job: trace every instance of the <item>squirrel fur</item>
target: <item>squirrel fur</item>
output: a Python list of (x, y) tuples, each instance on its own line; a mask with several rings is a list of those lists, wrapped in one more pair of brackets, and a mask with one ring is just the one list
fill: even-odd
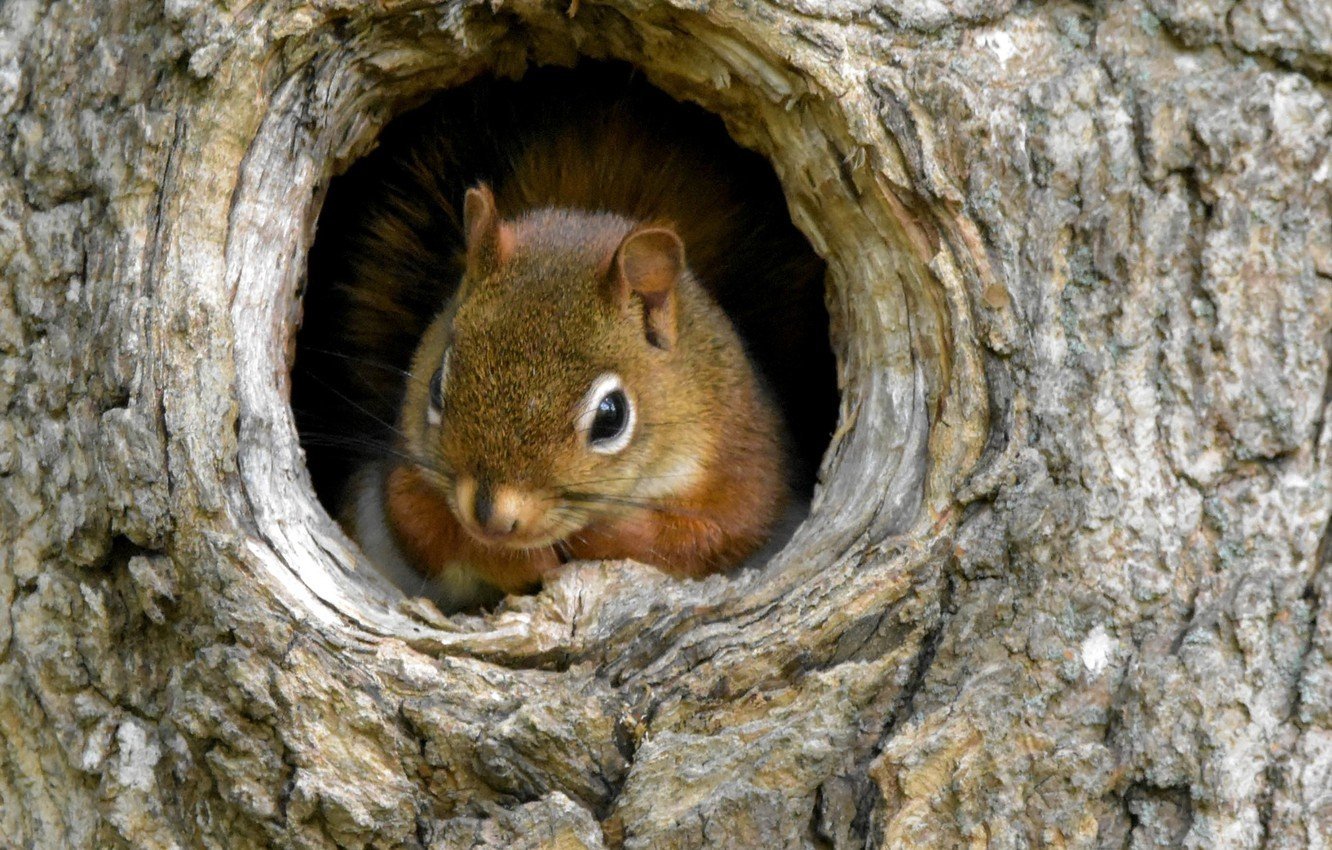
[[(782, 213), (779, 195), (758, 193), (753, 155), (722, 153), (685, 117), (687, 109), (631, 79), (549, 71), (538, 83), (489, 83), (428, 109), (409, 144), (391, 145), (378, 169), (350, 184), (374, 199), (332, 226), (335, 243), (312, 256), (311, 276), (333, 280), (333, 306), (301, 356), (322, 373), (323, 403), (339, 403), (388, 450), (344, 473), (336, 499), (342, 523), (373, 560), (403, 580), (425, 577), (444, 608), (460, 609), (531, 588), (564, 560), (633, 558), (679, 576), (700, 576), (736, 566), (763, 546), (809, 472), (798, 445), (828, 423), (825, 378), (831, 372), (821, 300), (822, 265)], [(808, 412), (794, 419), (795, 444), (770, 387), (782, 392), (776, 375)]]

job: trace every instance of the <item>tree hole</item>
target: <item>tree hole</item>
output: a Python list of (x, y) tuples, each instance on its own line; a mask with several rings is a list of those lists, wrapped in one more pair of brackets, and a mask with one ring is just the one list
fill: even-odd
[[(292, 376), (292, 405), (315, 491), (330, 514), (350, 529), (367, 554), (409, 591), (425, 588), (414, 572), (376, 559), (375, 550), (401, 551), (401, 527), (365, 528), (366, 492), (383, 487), (382, 470), (421, 462), (403, 431), (414, 383), (427, 399), (440, 388), (425, 387), (414, 360), (434, 321), (454, 298), (467, 263), (463, 199), (470, 187), (491, 186), (500, 219), (515, 220), (549, 206), (616, 215), (635, 223), (673, 229), (683, 241), (687, 266), (713, 296), (736, 330), (787, 435), (783, 465), (797, 505), (808, 509), (821, 459), (836, 425), (838, 402), (836, 366), (829, 340), (822, 260), (791, 221), (779, 181), (765, 158), (734, 143), (715, 114), (671, 98), (649, 84), (631, 66), (586, 62), (573, 69), (535, 68), (516, 81), (487, 76), (437, 95), (386, 125), (374, 150), (331, 182), (309, 255), (308, 278)], [(525, 372), (534, 407), (555, 396), (546, 390), (589, 364), (610, 370), (616, 351), (578, 350), (576, 334), (563, 364), (559, 355), (533, 354), (557, 361)], [(721, 413), (707, 408), (714, 383), (728, 378), (701, 369), (695, 398), (663, 409), (693, 424)], [(473, 520), (493, 517), (495, 494), (480, 486), (468, 498)], [(517, 421), (496, 421), (495, 437), (521, 441), (526, 433)], [(486, 458), (488, 475), (514, 461), (499, 444)], [(491, 333), (532, 334), (528, 351), (547, 352), (527, 324)], [(670, 440), (666, 414), (658, 413), (648, 439)], [(747, 439), (739, 432), (716, 434), (720, 441)], [(554, 257), (561, 247), (557, 239), (542, 247)], [(488, 591), (467, 597), (481, 602), (498, 596)], [(435, 510), (449, 502), (441, 485)], [(496, 416), (516, 408), (495, 402)], [(599, 492), (587, 498), (627, 498)], [(800, 509), (783, 518), (789, 528)]]

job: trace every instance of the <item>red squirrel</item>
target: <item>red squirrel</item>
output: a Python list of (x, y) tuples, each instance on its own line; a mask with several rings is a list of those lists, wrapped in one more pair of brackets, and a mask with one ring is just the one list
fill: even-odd
[[(826, 316), (800, 317), (789, 304), (821, 288), (822, 265), (808, 252), (786, 248), (769, 209), (754, 213), (731, 173), (686, 135), (666, 131), (619, 101), (603, 101), (565, 119), (502, 139), (502, 167), (489, 168), (495, 187), (479, 179), (456, 200), (448, 197), (443, 171), (456, 181), (466, 145), (445, 133), (404, 160), (407, 177), (357, 229), (360, 260), (338, 277), (348, 319), (337, 340), (358, 379), (343, 396), (361, 409), (378, 408), (390, 450), (355, 467), (341, 495), (340, 520), (373, 561), (401, 579), (424, 576), (441, 606), (454, 611), (535, 587), (550, 570), (573, 559), (634, 559), (686, 578), (734, 568), (764, 546), (790, 502), (797, 469), (785, 420), (719, 299), (760, 299), (781, 309), (753, 309), (751, 323), (787, 319), (767, 347), (797, 363), (811, 323), (826, 323)], [(424, 289), (438, 300), (405, 365), (392, 414), (384, 403), (384, 352), (400, 343)]]

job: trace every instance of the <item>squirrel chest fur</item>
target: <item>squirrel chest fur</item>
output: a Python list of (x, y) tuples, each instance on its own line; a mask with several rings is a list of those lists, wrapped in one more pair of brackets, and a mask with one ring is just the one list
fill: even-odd
[(726, 170), (622, 104), (609, 100), (496, 143), (504, 155), (489, 162), (445, 139), (405, 160), (400, 184), (385, 187), (384, 198), (356, 227), (356, 259), (337, 277), (347, 323), (334, 341), (351, 365), (345, 397), (380, 424), (389, 450), (355, 467), (345, 485), (340, 520), (370, 557), (391, 572), (430, 579), (444, 607), (458, 609), (531, 588), (558, 564), (575, 559), (635, 559), (679, 576), (700, 576), (734, 567), (764, 546), (793, 493), (789, 439), (782, 417), (734, 324), (717, 302), (736, 286), (763, 300), (764, 289), (821, 274), (817, 264), (764, 242), (767, 219), (746, 209)]

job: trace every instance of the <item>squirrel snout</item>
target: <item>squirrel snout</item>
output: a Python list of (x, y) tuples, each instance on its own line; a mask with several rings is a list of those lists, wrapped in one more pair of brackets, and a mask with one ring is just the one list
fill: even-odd
[(519, 544), (541, 523), (541, 501), (536, 495), (508, 485), (497, 485), (463, 476), (457, 483), (457, 502), (463, 522), (475, 536), (490, 542), (508, 542)]

